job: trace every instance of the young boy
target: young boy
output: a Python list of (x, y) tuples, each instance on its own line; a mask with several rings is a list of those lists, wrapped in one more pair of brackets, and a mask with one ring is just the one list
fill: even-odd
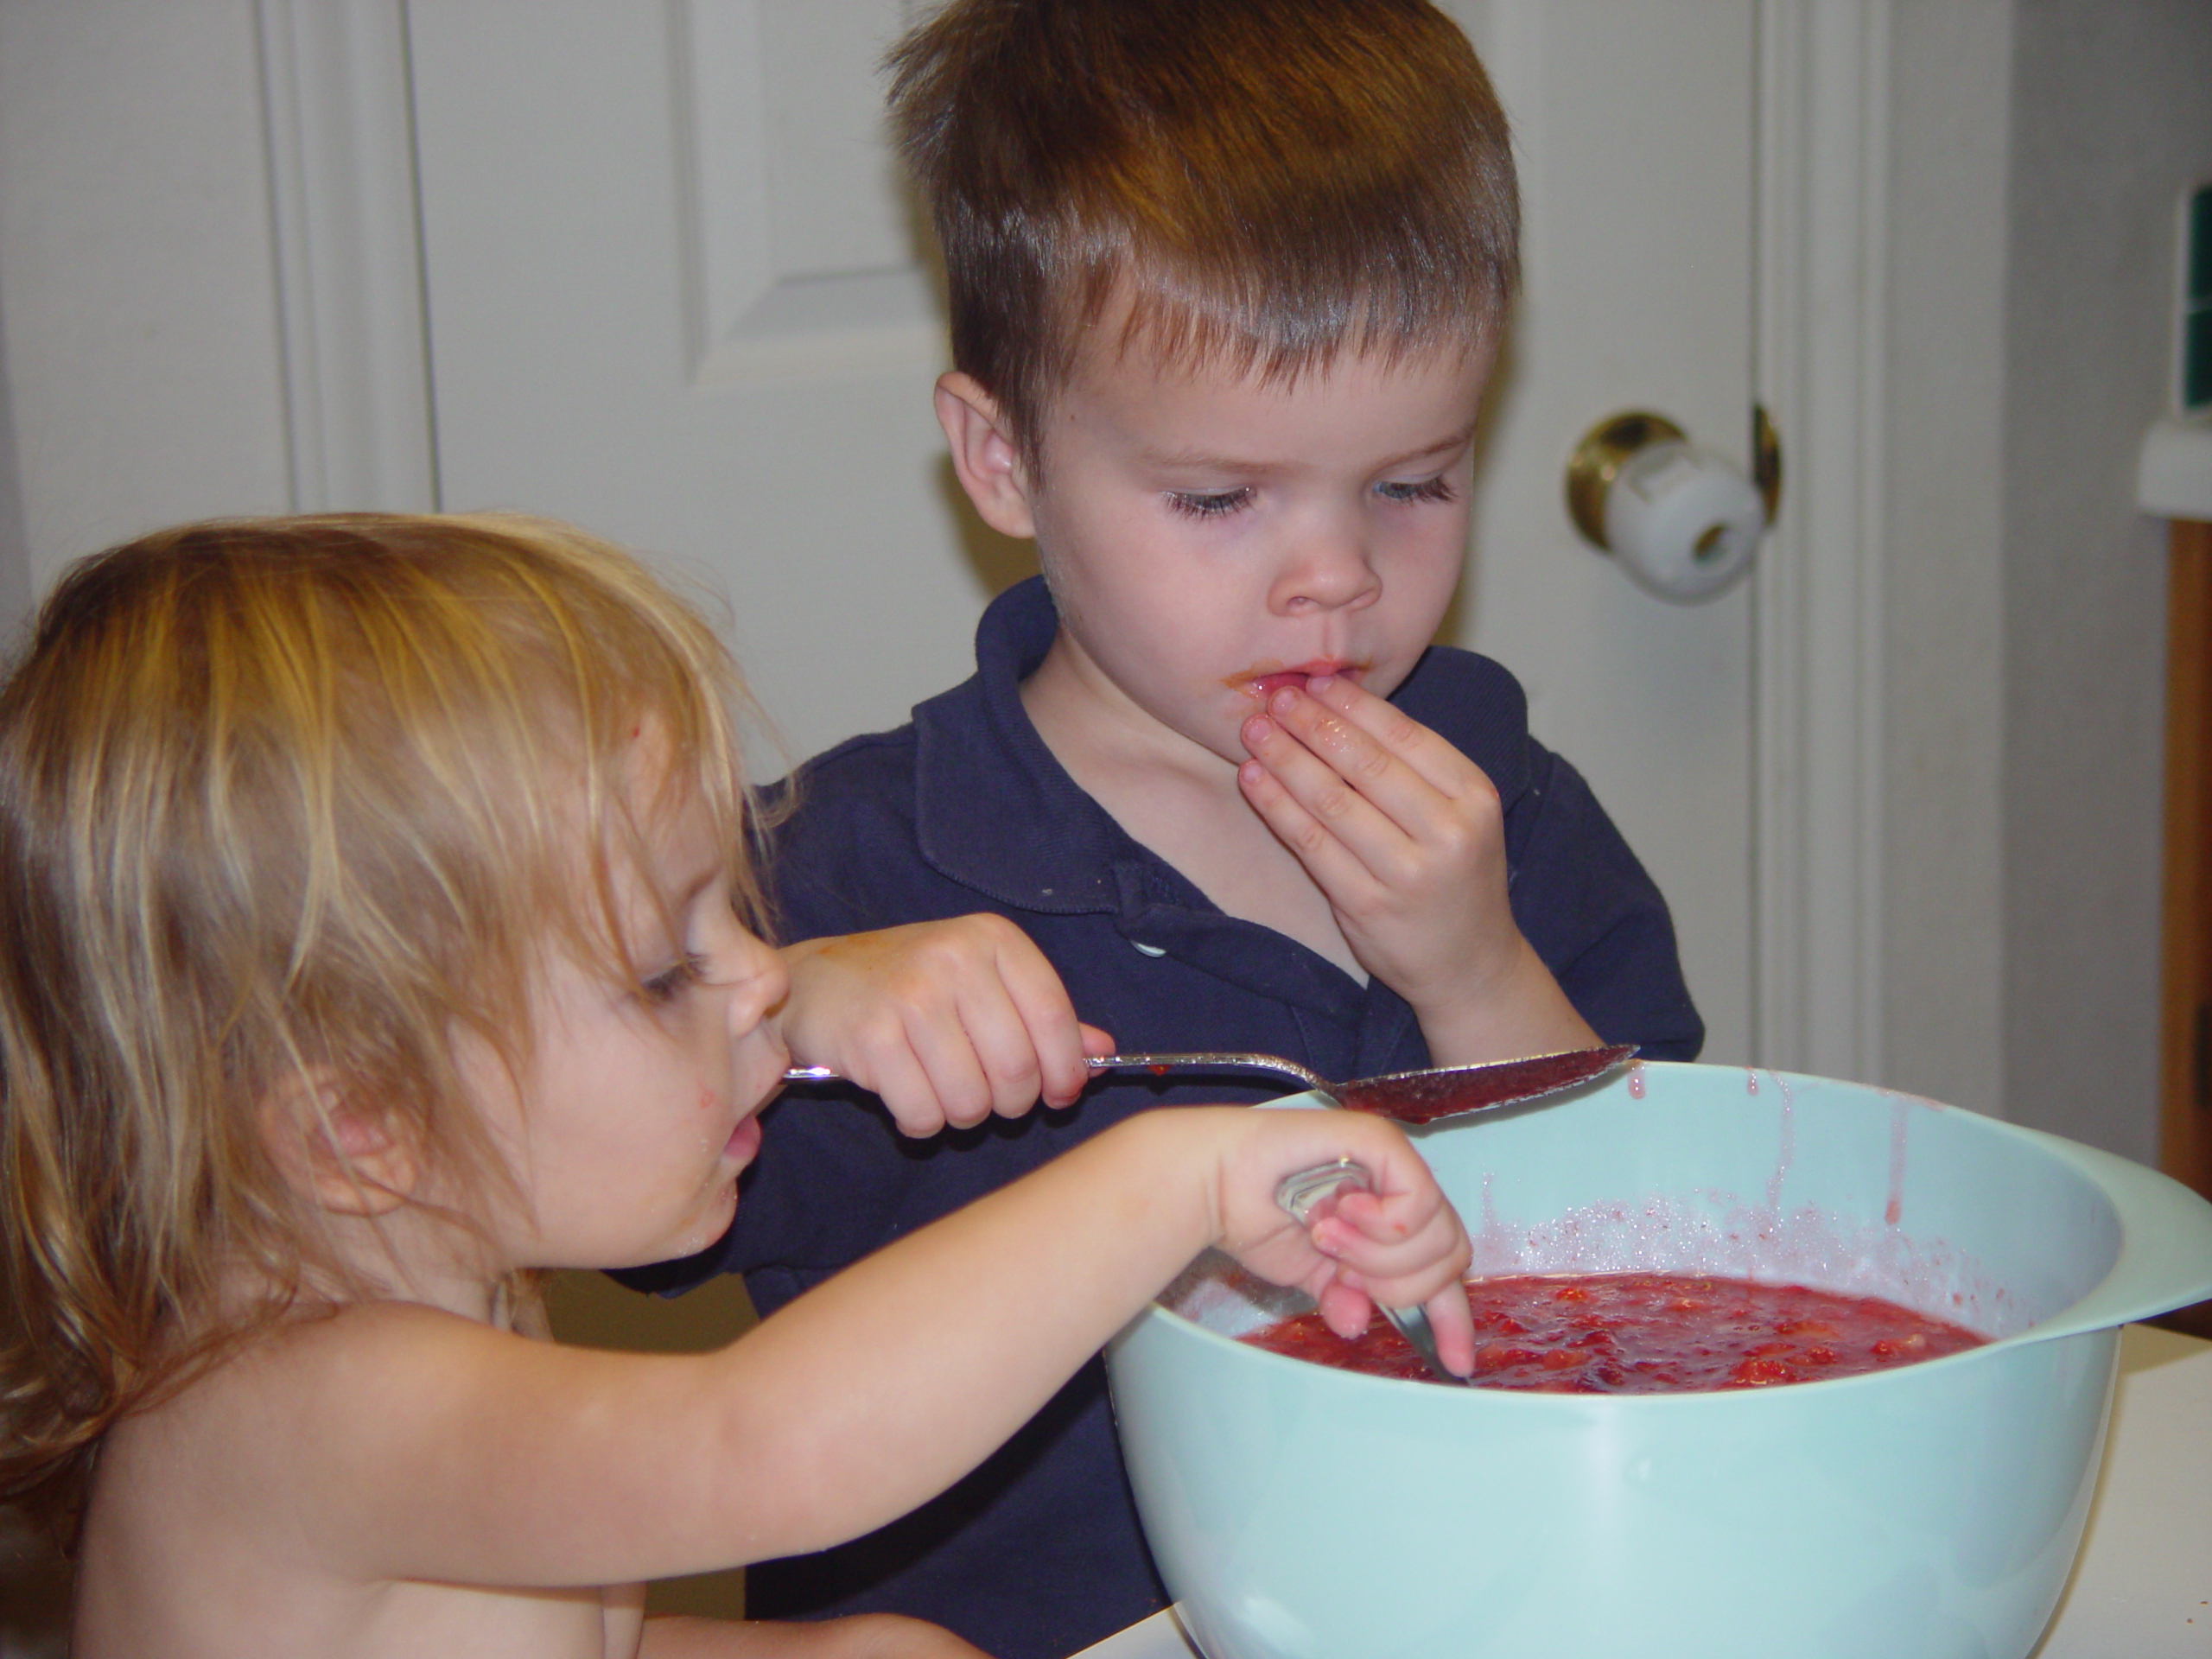
[[(981, 622), (976, 677), (916, 709), (912, 725), (836, 747), (804, 769), (773, 878), (786, 938), (849, 933), (983, 910), (1010, 919), (1043, 948), (1082, 1014), (1129, 1049), (1269, 1051), (1336, 1078), (1631, 1040), (1649, 1058), (1693, 1058), (1701, 1040), (1662, 899), (1576, 772), (1529, 735), (1520, 688), (1497, 663), (1429, 644), (1454, 589), (1467, 537), (1476, 416), (1516, 273), (1516, 199), (1506, 124), (1465, 38), (1424, 0), (956, 0), (893, 51), (893, 114), (944, 245), (956, 364), (935, 395), (959, 481), (988, 524), (1037, 541), (1043, 576), (1001, 594)], [(845, 1548), (755, 1569), (748, 1592), (763, 1617), (890, 1608), (944, 1623), (1001, 1659), (1058, 1659), (1162, 1605), (1131, 1509), (1096, 1362), (974, 1477), (916, 1516)], [(1071, 1109), (1007, 1122), (1035, 1098), (975, 1081), (948, 1115), (974, 1128), (919, 1144), (860, 1103), (786, 1101), (730, 1237), (663, 1281), (736, 1267), (765, 1312), (861, 1255), (1147, 1106), (1224, 1095), (1232, 1080), (1110, 1077)], [(887, 1087), (884, 1098), (910, 1133), (936, 1127)]]

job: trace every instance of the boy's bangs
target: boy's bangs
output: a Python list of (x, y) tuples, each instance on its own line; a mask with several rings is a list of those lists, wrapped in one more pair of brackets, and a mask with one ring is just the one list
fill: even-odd
[(1500, 306), (1471, 306), (1465, 289), (1424, 273), (1376, 272), (1349, 263), (1292, 272), (1288, 282), (1272, 266), (1230, 260), (1205, 267), (1162, 251), (1131, 247), (1088, 261), (1070, 315), (1054, 332), (1059, 351), (1048, 382), (1061, 385), (1076, 368), (1086, 340), (1105, 339), (1118, 356), (1142, 352), (1160, 365), (1287, 385), (1347, 355), (1395, 365), (1433, 353), (1467, 353), (1479, 347), (1494, 330)]
[(1518, 199), (1505, 116), (1465, 35), (1427, 0), (956, 0), (909, 34), (891, 53), (893, 119), (901, 149), (929, 202), (947, 268), (954, 363), (999, 401), (1028, 462), (1037, 463), (1039, 418), (1093, 340), (1141, 338), (1162, 363), (1294, 377), (1348, 350), (1399, 357), (1449, 342), (1481, 343), (1497, 330), (1517, 281)]

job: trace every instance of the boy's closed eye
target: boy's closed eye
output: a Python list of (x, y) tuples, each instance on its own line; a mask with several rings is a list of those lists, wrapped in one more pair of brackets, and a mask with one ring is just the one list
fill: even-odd
[(1166, 499), (1173, 510), (1187, 517), (1200, 518), (1220, 517), (1236, 512), (1249, 505), (1253, 495), (1249, 487), (1222, 492), (1170, 492)]
[(1448, 476), (1440, 474), (1426, 480), (1415, 481), (1389, 481), (1376, 485), (1376, 493), (1389, 501), (1398, 503), (1450, 502), (1457, 499), (1457, 491)]
[[(1248, 486), (1230, 491), (1214, 492), (1170, 491), (1166, 498), (1172, 510), (1185, 517), (1198, 518), (1219, 518), (1237, 512), (1251, 505), (1253, 493)], [(1448, 503), (1458, 499), (1457, 488), (1447, 475), (1440, 474), (1423, 480), (1407, 481), (1383, 481), (1374, 486), (1375, 493), (1387, 502), (1397, 505)]]

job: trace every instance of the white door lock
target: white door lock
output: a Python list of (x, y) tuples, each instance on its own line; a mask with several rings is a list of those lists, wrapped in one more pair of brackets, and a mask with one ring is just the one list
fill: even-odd
[(1771, 517), (1779, 485), (1779, 461), (1762, 410), (1758, 416), (1762, 484), (1756, 485), (1721, 455), (1691, 442), (1675, 423), (1646, 410), (1611, 416), (1586, 434), (1569, 461), (1566, 489), (1571, 517), (1586, 539), (1613, 556), (1637, 582), (1661, 599), (1684, 604), (1711, 598), (1726, 588), (1748, 569), (1761, 535)]

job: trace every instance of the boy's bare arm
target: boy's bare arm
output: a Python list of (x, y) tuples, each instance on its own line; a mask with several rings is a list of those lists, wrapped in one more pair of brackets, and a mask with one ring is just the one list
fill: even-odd
[(1239, 770), (1243, 794), (1325, 893), (1345, 940), (1363, 966), (1413, 1007), (1436, 1065), (1467, 1064), (1587, 1046), (1599, 1041), (1522, 933), (1508, 903), (1503, 811), (1491, 780), (1452, 743), (1345, 677), (1332, 677), (1277, 690), (1243, 729), (1253, 758)]
[[(1469, 1255), (1464, 1231), (1412, 1148), (1392, 1126), (1351, 1114), (1183, 1108), (1140, 1116), (828, 1281), (718, 1354), (645, 1357), (557, 1347), (413, 1304), (360, 1305), (293, 1330), (251, 1359), (264, 1384), (234, 1389), (201, 1478), (266, 1520), (267, 1544), (315, 1572), (351, 1582), (404, 1580), (512, 1586), (607, 1584), (661, 1577), (819, 1548), (870, 1530), (943, 1491), (1016, 1430), (1106, 1338), (1205, 1244), (1220, 1243), (1265, 1277), (1308, 1288), (1340, 1331), (1364, 1326), (1369, 1297), (1428, 1306), (1448, 1361), (1471, 1370), (1473, 1333), (1457, 1281)], [(1276, 1210), (1271, 1195), (1282, 1175), (1346, 1155), (1376, 1173), (1376, 1195), (1351, 1194), (1309, 1234)]]
[(824, 1065), (880, 1096), (903, 1132), (916, 1137), (974, 1124), (994, 1114), (1018, 1117), (1042, 1101), (1057, 1107), (1071, 1103), (1090, 1078), (1084, 1056), (1111, 1052), (1110, 1037), (1079, 1021), (1058, 975), (1027, 933), (1001, 916), (982, 913), (798, 943), (782, 950), (793, 988), (779, 1022), (796, 1064)]

